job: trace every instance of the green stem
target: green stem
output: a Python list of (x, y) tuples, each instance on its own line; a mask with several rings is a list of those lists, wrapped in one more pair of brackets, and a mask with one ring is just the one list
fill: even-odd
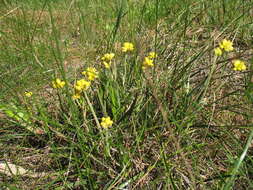
[(97, 126), (100, 132), (101, 132), (101, 127), (98, 119), (92, 105), (88, 97), (86, 92), (84, 92), (85, 98), (90, 108), (94, 118)]
[(245, 147), (243, 152), (240, 157), (236, 163), (234, 168), (231, 173), (232, 176), (231, 177), (225, 185), (225, 187), (221, 189), (226, 190), (232, 189), (232, 186), (234, 182), (236, 175), (237, 174), (240, 167), (242, 163), (246, 156), (247, 152), (250, 147), (253, 137), (253, 131), (252, 129), (248, 139)]

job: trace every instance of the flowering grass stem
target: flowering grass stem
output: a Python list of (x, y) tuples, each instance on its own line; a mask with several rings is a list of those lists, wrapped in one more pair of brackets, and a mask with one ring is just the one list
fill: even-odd
[(84, 95), (89, 107), (91, 111), (97, 126), (98, 129), (101, 133), (101, 129), (102, 129), (96, 114), (90, 101), (88, 96), (86, 92), (84, 92)]

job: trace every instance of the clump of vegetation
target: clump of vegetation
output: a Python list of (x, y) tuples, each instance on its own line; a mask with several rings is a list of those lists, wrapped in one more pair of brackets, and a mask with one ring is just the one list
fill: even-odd
[(90, 0), (48, 2), (50, 1), (4, 1), (0, 18), (0, 67), (1, 71), (0, 106), (0, 144), (3, 148), (0, 152), (0, 188), (7, 189), (189, 189), (244, 189), (252, 186), (252, 158), (251, 144), (253, 136), (252, 125), (252, 43), (251, 39), (252, 19), (251, 3), (243, 1), (232, 2), (226, 1), (219, 2), (209, 1), (196, 2), (192, 0), (179, 2), (175, 0), (138, 1)]

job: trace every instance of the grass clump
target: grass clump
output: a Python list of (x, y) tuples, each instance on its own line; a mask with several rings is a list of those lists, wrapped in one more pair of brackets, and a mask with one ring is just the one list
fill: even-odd
[[(0, 66), (1, 70), (0, 107), (0, 144), (5, 148), (0, 151), (0, 172), (1, 188), (38, 189), (196, 189), (244, 189), (252, 186), (252, 161), (251, 157), (252, 125), (252, 52), (250, 37), (252, 15), (250, 2), (239, 1), (234, 3), (226, 1), (217, 2), (211, 1), (158, 1), (119, 1), (78, 1), (57, 1), (53, 3), (46, 1), (23, 1), (11, 2), (5, 1), (0, 18)], [(15, 165), (21, 172), (16, 172)]]

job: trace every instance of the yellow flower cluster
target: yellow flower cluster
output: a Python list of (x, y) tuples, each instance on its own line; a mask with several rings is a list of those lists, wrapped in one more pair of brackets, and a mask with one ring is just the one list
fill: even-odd
[[(217, 56), (221, 56), (223, 53), (222, 49), (223, 50), (227, 52), (234, 50), (233, 45), (233, 44), (230, 40), (224, 39), (219, 43), (219, 47), (215, 48), (214, 51), (215, 55)], [(246, 70), (246, 66), (245, 62), (244, 62), (240, 60), (233, 60), (232, 62), (234, 67), (233, 70), (238, 71), (242, 71)]]
[[(75, 99), (79, 99), (81, 96), (82, 91), (86, 90), (90, 87), (91, 83), (90, 81), (92, 81), (98, 78), (98, 73), (96, 69), (92, 67), (88, 67), (85, 71), (82, 72), (83, 75), (87, 77), (88, 81), (84, 79), (77, 80), (75, 84), (74, 83), (74, 88), (75, 92), (73, 96), (72, 97), (75, 101)], [(64, 87), (66, 83), (64, 81), (60, 81), (62, 80), (58, 78), (52, 81), (52, 87), (55, 88), (62, 88)], [(27, 92), (24, 94), (28, 97), (32, 96), (32, 92)]]
[(123, 44), (122, 51), (123, 52), (133, 51), (134, 49), (134, 45), (133, 44), (129, 42), (126, 42)]
[(102, 62), (105, 67), (105, 68), (109, 69), (111, 65), (111, 62), (115, 55), (114, 53), (108, 53), (104, 54), (105, 55), (101, 58), (102, 60)]
[(242, 71), (246, 70), (246, 66), (244, 62), (240, 60), (234, 60), (233, 63), (234, 67), (233, 70), (238, 71)]
[(80, 99), (81, 97), (81, 93), (75, 92), (75, 93), (72, 97), (73, 100)]
[(222, 51), (220, 47), (218, 47), (214, 49), (214, 52), (216, 56), (221, 56), (222, 55)]
[(97, 70), (93, 67), (89, 67), (85, 70), (87, 71), (83, 71), (82, 74), (83, 75), (87, 77), (88, 79), (88, 80), (92, 81), (96, 79), (97, 77), (98, 79), (98, 74)]
[(83, 79), (77, 80), (74, 86), (75, 92), (76, 93), (72, 96), (72, 100), (73, 99), (75, 100), (80, 98), (82, 93), (82, 91), (86, 90), (90, 87), (91, 83), (90, 81), (94, 81), (97, 77), (98, 79), (98, 71), (93, 67), (89, 67), (84, 71), (82, 72), (82, 76), (83, 74), (87, 79), (88, 80)]
[(103, 61), (110, 61), (114, 58), (115, 54), (113, 53), (106, 53), (102, 58)]
[(158, 57), (157, 56), (156, 52), (150, 52), (148, 56), (150, 59), (154, 59)]
[[(113, 53), (107, 53), (100, 59), (102, 60), (102, 64), (106, 67), (105, 68), (109, 69), (111, 66), (112, 61), (115, 56), (115, 54)], [(123, 52), (133, 51), (134, 50), (134, 46), (133, 43), (128, 42), (125, 42), (124, 44), (123, 42), (122, 51)]]
[(65, 86), (65, 82), (64, 81), (60, 81), (62, 80), (58, 78), (56, 79), (53, 81), (52, 80), (52, 84), (53, 88), (63, 88)]
[(219, 47), (222, 49), (225, 49), (223, 50), (228, 52), (233, 50), (234, 48), (233, 49), (233, 44), (230, 40), (224, 39), (223, 38), (222, 42), (219, 43)]
[(101, 123), (100, 123), (103, 128), (106, 129), (112, 126), (113, 122), (110, 117), (102, 117), (102, 119)]
[(223, 50), (227, 52), (232, 51), (233, 51), (234, 47), (233, 49), (233, 42), (229, 41), (231, 40), (224, 39), (219, 43), (219, 47), (215, 48), (214, 51), (215, 55), (217, 56), (221, 56), (223, 52), (221, 51)]
[(29, 91), (27, 91), (23, 94), (27, 97), (31, 97), (33, 94), (33, 92)]
[(87, 90), (89, 87), (91, 83), (90, 82), (85, 80), (86, 79), (79, 79), (81, 80), (77, 80), (74, 86), (75, 90), (79, 92), (81, 92), (83, 90)]
[(155, 65), (153, 63), (155, 58), (157, 58), (157, 54), (154, 52), (150, 52), (148, 56), (144, 58), (143, 65), (142, 63), (142, 68), (143, 70), (150, 67), (152, 67)]
[(86, 90), (90, 87), (91, 83), (92, 82), (87, 81), (84, 79), (79, 79), (81, 80), (77, 80), (74, 86), (75, 92), (75, 93), (72, 97), (75, 101), (75, 99), (79, 99), (81, 96), (82, 91), (85, 90)]

